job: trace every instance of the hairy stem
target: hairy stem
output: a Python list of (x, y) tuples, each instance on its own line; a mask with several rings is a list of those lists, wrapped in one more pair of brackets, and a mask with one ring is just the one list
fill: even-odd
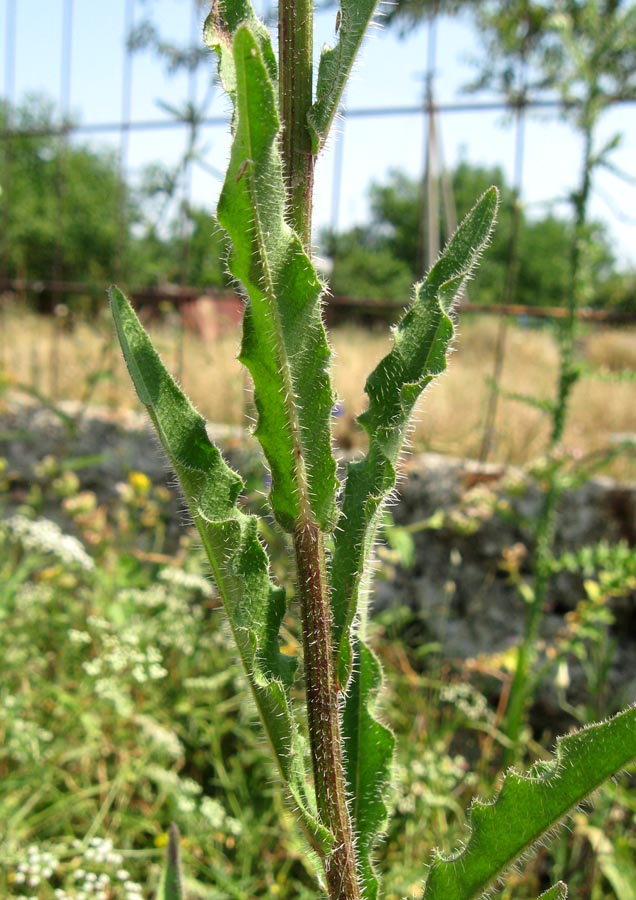
[(332, 618), (329, 591), (326, 579), (326, 566), (323, 537), (317, 526), (307, 524), (298, 527), (294, 535), (303, 633), (307, 710), (317, 804), (319, 815), (332, 832), (335, 839), (334, 850), (325, 862), (325, 868), (330, 900), (357, 900), (361, 897), (358, 879), (351, 822), (346, 796), (338, 697), (332, 643)]
[[(303, 635), (307, 711), (317, 807), (321, 820), (334, 836), (334, 848), (324, 862), (330, 900), (357, 900), (361, 898), (351, 819), (346, 795), (339, 702), (334, 663), (332, 610), (323, 535), (316, 524), (306, 517), (295, 527), (294, 540)], [(308, 123), (308, 115), (312, 105), (313, 41), (313, 0), (281, 0), (279, 7), (279, 75), (282, 130), (281, 150), (287, 195), (288, 220), (300, 237), (307, 253), (311, 255), (312, 207), (315, 158)]]
[(311, 134), (308, 125), (308, 116), (312, 106), (313, 78), (313, 0), (281, 0), (279, 7), (278, 35), (279, 39), (279, 101), (282, 126), (282, 153), (289, 207), (290, 223), (302, 239), (304, 246), (309, 252), (311, 244), (312, 204), (315, 158), (312, 148)]

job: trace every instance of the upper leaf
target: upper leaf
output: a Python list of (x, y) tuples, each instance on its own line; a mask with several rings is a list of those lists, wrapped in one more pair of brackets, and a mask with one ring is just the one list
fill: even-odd
[(236, 73), (232, 48), (233, 37), (240, 25), (247, 24), (258, 41), (270, 77), (275, 84), (277, 77), (277, 64), (269, 33), (266, 27), (256, 15), (249, 0), (216, 0), (206, 19), (203, 31), (204, 40), (208, 47), (216, 52), (218, 57), (219, 73), (223, 87), (234, 101), (236, 94)]
[(358, 419), (370, 438), (368, 453), (363, 459), (349, 464), (343, 500), (342, 515), (336, 535), (333, 563), (334, 643), (339, 655), (338, 674), (341, 686), (345, 685), (351, 670), (349, 631), (356, 614), (364, 620), (364, 608), (360, 603), (368, 573), (368, 565), (383, 505), (396, 484), (396, 468), (416, 400), (431, 380), (445, 369), (446, 357), (454, 331), (450, 315), (452, 305), (488, 241), (496, 214), (498, 195), (495, 187), (484, 194), (464, 220), (423, 283), (417, 286), (413, 303), (395, 330), (393, 347), (367, 379), (368, 408)]
[(244, 17), (232, 35), (229, 19), (219, 26), (217, 15), (215, 48), (220, 55), (222, 75), (230, 88), (235, 104), (234, 139), (229, 167), (217, 209), (218, 220), (231, 239), (230, 270), (245, 288), (249, 302), (244, 318), (244, 333), (240, 357), (249, 370), (254, 382), (258, 424), (255, 432), (264, 450), (272, 475), (271, 503), (276, 518), (283, 527), (290, 531), (301, 518), (313, 521), (324, 530), (331, 530), (335, 522), (336, 465), (331, 450), (330, 418), (334, 400), (328, 369), (330, 353), (321, 317), (321, 283), (299, 239), (285, 222), (285, 193), (281, 158), (278, 149), (280, 126), (270, 41)]
[(115, 288), (110, 291), (111, 306), (121, 347), (139, 398), (146, 407), (176, 474), (201, 537), (223, 602), (242, 662), (276, 760), (314, 844), (323, 847), (330, 843), (330, 835), (317, 820), (306, 790), (305, 748), (292, 713), (290, 697), (296, 662), (279, 651), (279, 633), (286, 606), (284, 591), (271, 582), (267, 555), (259, 540), (256, 516), (242, 513), (237, 503), (243, 484), (238, 474), (231, 469), (208, 437), (203, 419), (167, 372), (129, 303), (120, 291)]
[(334, 615), (334, 639), (339, 685), (348, 687), (343, 713), (343, 736), (347, 750), (346, 771), (352, 819), (358, 838), (361, 874), (366, 897), (373, 900), (378, 896), (378, 881), (371, 862), (373, 844), (387, 822), (386, 798), (391, 778), (394, 740), (390, 731), (375, 717), (374, 706), (382, 682), (379, 663), (360, 637), (350, 634), (356, 614), (364, 632), (365, 607), (360, 601), (368, 575), (368, 565), (384, 503), (396, 484), (396, 467), (415, 402), (428, 383), (445, 368), (446, 353), (454, 330), (449, 314), (451, 306), (489, 236), (497, 207), (497, 191), (492, 189), (484, 195), (455, 234), (445, 252), (416, 291), (414, 302), (395, 332), (393, 348), (367, 379), (368, 410), (358, 418), (370, 437), (367, 457), (348, 466), (341, 519), (336, 533), (332, 572)]
[(507, 773), (497, 798), (491, 803), (474, 802), (471, 808), (469, 823), (471, 834), (464, 848), (448, 858), (437, 851), (424, 890), (424, 900), (470, 900), (478, 897), (527, 850), (605, 780), (636, 758), (636, 707), (631, 707), (608, 721), (585, 728), (559, 740), (556, 749), (556, 759), (552, 762), (539, 762), (524, 776), (512, 769)]
[(377, 4), (379, 0), (341, 0), (337, 21), (338, 41), (334, 47), (323, 47), (320, 59), (316, 91), (316, 99), (309, 116), (309, 122), (312, 132), (314, 152), (318, 152), (328, 135), (332, 121), (337, 112), (340, 101), (353, 64)]

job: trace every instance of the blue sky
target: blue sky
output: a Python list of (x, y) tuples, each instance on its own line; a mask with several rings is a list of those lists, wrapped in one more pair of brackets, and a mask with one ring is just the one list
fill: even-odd
[[(423, 170), (423, 117), (397, 116), (383, 119), (351, 118), (340, 124), (320, 162), (317, 173), (315, 227), (327, 225), (334, 215), (332, 183), (336, 140), (342, 140), (343, 167), (338, 217), (340, 228), (362, 221), (368, 216), (367, 191), (370, 181), (382, 179), (390, 168), (401, 168), (415, 177)], [(124, 19), (125, 0), (73, 0), (70, 109), (81, 123), (116, 122), (121, 119), (125, 24)], [(17, 34), (13, 95), (19, 101), (33, 91), (61, 101), (63, 9), (70, 0), (0, 0), (0, 38), (3, 47), (2, 92), (5, 97), (12, 86), (5, 51), (8, 6), (15, 1)], [(346, 96), (346, 108), (417, 105), (421, 100), (427, 60), (427, 33), (422, 28), (404, 41), (386, 29), (374, 29), (365, 45)], [(576, 184), (581, 144), (568, 126), (545, 114), (530, 117), (527, 125), (523, 195), (530, 211), (566, 194)], [(462, 157), (475, 164), (500, 164), (512, 181), (514, 144), (512, 128), (501, 113), (450, 113), (441, 117), (440, 128), (446, 164), (452, 166)], [(435, 90), (439, 102), (467, 99), (461, 90), (475, 72), (468, 60), (480, 51), (475, 36), (466, 20), (442, 20), (439, 25)], [(636, 221), (636, 189), (603, 172), (597, 179), (591, 214), (606, 221), (615, 240), (617, 254), (624, 265), (636, 268)], [(133, 62), (131, 120), (170, 119), (158, 105), (159, 99), (178, 106), (187, 99), (187, 75), (168, 76), (148, 54), (137, 54)], [(185, 134), (181, 129), (133, 132), (129, 140), (128, 169), (133, 182), (147, 163), (158, 160), (175, 162), (184, 148)], [(163, 34), (183, 43), (200, 25), (191, 18), (191, 0), (135, 0), (136, 17), (151, 10)], [(614, 162), (636, 177), (636, 106), (623, 106), (607, 113), (602, 124), (602, 139), (623, 131), (623, 142)], [(226, 125), (205, 129), (206, 160), (212, 167), (223, 171), (230, 150)], [(220, 188), (219, 179), (197, 168), (192, 178), (192, 200), (213, 210)], [(316, 48), (333, 37), (334, 10), (318, 16)], [(217, 89), (208, 114), (226, 117), (229, 102)], [(99, 134), (80, 138), (99, 146), (119, 146), (119, 135)], [(200, 71), (197, 77), (197, 96), (205, 95), (209, 74)]]

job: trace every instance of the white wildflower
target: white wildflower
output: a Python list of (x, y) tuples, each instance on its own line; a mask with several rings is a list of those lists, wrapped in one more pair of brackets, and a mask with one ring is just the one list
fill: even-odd
[(179, 780), (180, 788), (184, 793), (195, 796), (201, 794), (202, 788), (200, 784), (190, 778), (183, 778)]
[(176, 759), (183, 755), (183, 747), (180, 741), (174, 732), (167, 729), (160, 725), (154, 718), (141, 714), (135, 715), (135, 722), (139, 726), (146, 736), (163, 749), (169, 757)]
[(211, 599), (216, 595), (213, 587), (209, 581), (203, 576), (193, 573), (189, 573), (174, 567), (169, 567), (161, 570), (158, 576), (159, 580), (174, 587), (183, 589), (192, 593), (196, 592), (207, 599)]
[(18, 865), (13, 877), (14, 883), (19, 885), (26, 884), (31, 888), (35, 888), (39, 887), (43, 880), (48, 880), (54, 873), (58, 866), (58, 862), (51, 852), (44, 851), (36, 845), (30, 845), (25, 852), (26, 860)]
[(5, 525), (11, 538), (21, 544), (24, 549), (42, 553), (52, 554), (65, 564), (76, 565), (87, 571), (92, 571), (96, 565), (79, 540), (71, 535), (65, 534), (55, 522), (45, 518), (32, 520), (21, 514), (15, 514), (5, 521)]
[(242, 823), (238, 820), (230, 816), (226, 817), (226, 830), (229, 834), (237, 837), (241, 835), (243, 830)]
[(101, 674), (102, 668), (102, 662), (99, 658), (95, 658), (95, 659), (85, 662), (81, 665), (86, 674), (92, 677), (95, 677)]
[(149, 666), (148, 671), (148, 677), (152, 680), (160, 680), (168, 675), (168, 671), (162, 666), (154, 663)]
[(73, 628), (68, 630), (68, 638), (70, 643), (78, 645), (87, 644), (91, 644), (92, 638), (88, 632)]
[(119, 591), (117, 595), (119, 601), (124, 604), (128, 604), (136, 609), (141, 608), (153, 609), (166, 604), (168, 599), (165, 587), (162, 585), (155, 584), (145, 589), (131, 588), (126, 588)]
[(180, 812), (184, 814), (189, 814), (195, 811), (196, 807), (195, 801), (190, 797), (181, 795), (177, 799), (177, 806)]
[(201, 803), (200, 811), (209, 823), (213, 829), (222, 829), (226, 816), (223, 806), (215, 798), (205, 797)]

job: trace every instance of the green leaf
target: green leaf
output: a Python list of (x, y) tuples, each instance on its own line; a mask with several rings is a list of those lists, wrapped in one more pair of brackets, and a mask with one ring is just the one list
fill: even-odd
[[(366, 611), (363, 601), (369, 575), (369, 561), (385, 502), (396, 484), (396, 468), (414, 404), (428, 383), (445, 369), (446, 354), (453, 335), (453, 325), (449, 315), (453, 303), (489, 237), (497, 208), (497, 191), (493, 188), (479, 200), (423, 283), (416, 288), (414, 302), (394, 333), (394, 347), (369, 376), (366, 385), (370, 405), (358, 419), (369, 436), (369, 449), (365, 458), (348, 466), (340, 524), (336, 532), (332, 565), (332, 591), (338, 680), (342, 689), (348, 684), (343, 721), (343, 735), (347, 752), (346, 774), (354, 828), (358, 836), (361, 872), (367, 894), (373, 900), (378, 896), (378, 884), (370, 859), (374, 841), (386, 823), (386, 803), (393, 757), (393, 736), (373, 715), (373, 705), (381, 684), (380, 665), (363, 642)], [(359, 621), (359, 637), (350, 637), (354, 620)]]
[(166, 370), (128, 301), (117, 288), (110, 290), (111, 306), (121, 347), (139, 398), (146, 408), (177, 476), (206, 551), (230, 624), (242, 662), (277, 763), (314, 845), (324, 847), (330, 843), (330, 836), (318, 822), (306, 791), (305, 747), (292, 714), (290, 696), (296, 665), (295, 660), (279, 652), (279, 631), (286, 607), (285, 592), (271, 582), (267, 555), (259, 540), (256, 516), (242, 513), (237, 504), (243, 485), (239, 475), (230, 468), (207, 436), (205, 422)]
[(358, 849), (360, 873), (365, 900), (378, 900), (378, 880), (371, 862), (371, 854), (376, 837), (385, 829), (388, 819), (388, 811), (385, 800), (386, 787), (391, 779), (395, 741), (392, 732), (374, 717), (374, 704), (382, 684), (382, 673), (380, 664), (369, 648), (361, 642), (356, 646), (356, 664), (347, 693), (343, 713), (343, 732), (346, 737), (346, 748), (345, 771), (350, 798), (350, 810), (357, 837), (356, 844)]
[(251, 24), (240, 24), (232, 36), (232, 63), (228, 62), (230, 23), (218, 30), (215, 46), (220, 55), (222, 75), (233, 88), (235, 107), (234, 137), (230, 163), (217, 210), (218, 220), (233, 242), (229, 263), (232, 274), (242, 283), (248, 298), (240, 358), (249, 370), (254, 382), (258, 423), (255, 433), (263, 448), (272, 474), (271, 506), (279, 523), (290, 532), (301, 519), (317, 523), (324, 532), (332, 529), (336, 519), (336, 465), (331, 449), (330, 421), (334, 399), (328, 368), (330, 353), (321, 316), (322, 285), (298, 237), (285, 222), (283, 171), (278, 146), (280, 131), (276, 83), (271, 66), (271, 47), (260, 31), (254, 32)]
[(183, 885), (180, 856), (180, 837), (178, 827), (172, 824), (169, 831), (169, 840), (164, 865), (162, 871), (156, 900), (186, 900)]
[(567, 900), (568, 894), (567, 886), (563, 882), (559, 882), (541, 894), (538, 900)]
[(636, 758), (636, 707), (631, 707), (608, 721), (590, 726), (558, 740), (555, 761), (536, 763), (526, 775), (510, 770), (505, 777), (498, 795), (492, 803), (473, 802), (469, 818), (470, 836), (463, 849), (446, 858), (437, 850), (424, 889), (424, 900), (468, 900), (478, 897), (517, 860), (605, 780)]
[(369, 437), (369, 450), (364, 458), (348, 465), (341, 517), (336, 534), (332, 570), (334, 617), (334, 643), (339, 655), (338, 675), (341, 686), (346, 685), (351, 669), (349, 630), (357, 614), (364, 623), (365, 611), (360, 601), (365, 592), (371, 554), (384, 504), (395, 486), (397, 465), (415, 403), (426, 386), (446, 368), (446, 357), (454, 331), (450, 315), (452, 305), (488, 241), (493, 226), (498, 200), (497, 190), (492, 188), (485, 193), (465, 219), (424, 281), (416, 287), (414, 301), (394, 333), (394, 346), (388, 355), (383, 358), (367, 380), (368, 408), (358, 419)]
[(218, 0), (213, 6), (205, 22), (203, 32), (204, 40), (208, 47), (217, 53), (219, 65), (219, 73), (223, 86), (234, 102), (236, 98), (236, 72), (232, 47), (233, 36), (238, 28), (243, 24), (249, 25), (258, 42), (271, 79), (275, 82), (277, 78), (277, 64), (268, 30), (256, 15), (249, 0)]
[(309, 123), (311, 128), (314, 152), (318, 152), (325, 142), (338, 107), (353, 64), (379, 0), (341, 0), (336, 21), (338, 40), (334, 47), (324, 47), (320, 58), (316, 90), (316, 100), (309, 115)]

